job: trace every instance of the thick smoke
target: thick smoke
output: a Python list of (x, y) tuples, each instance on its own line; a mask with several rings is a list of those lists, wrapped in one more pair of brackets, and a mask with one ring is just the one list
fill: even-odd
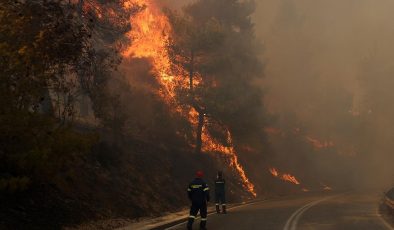
[[(371, 185), (388, 186), (393, 183), (394, 169), (392, 165), (394, 158), (392, 152), (394, 148), (394, 110), (392, 106), (394, 99), (394, 44), (394, 17), (392, 13), (394, 2), (389, 0), (312, 0), (258, 0), (254, 19), (258, 36), (264, 41), (264, 58), (266, 65), (266, 78), (262, 86), (266, 91), (265, 102), (269, 110), (278, 116), (281, 124), (292, 122), (293, 126), (288, 128), (301, 128), (302, 132), (319, 140), (332, 141), (336, 146), (329, 151), (312, 153), (322, 155), (311, 157), (316, 170), (325, 175), (332, 175), (332, 181), (342, 180), (342, 184), (356, 185)], [(281, 155), (292, 154), (278, 151)]]

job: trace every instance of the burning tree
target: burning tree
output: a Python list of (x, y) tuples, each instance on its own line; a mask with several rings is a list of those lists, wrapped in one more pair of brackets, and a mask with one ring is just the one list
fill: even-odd
[(248, 143), (251, 139), (260, 142), (263, 137), (261, 116), (263, 107), (261, 103), (262, 94), (259, 88), (252, 86), (253, 82), (262, 77), (262, 68), (257, 51), (258, 43), (254, 36), (250, 15), (253, 11), (254, 6), (252, 2), (241, 2), (230, 0), (213, 1), (209, 0), (200, 0), (186, 7), (183, 14), (168, 12), (169, 17), (172, 28), (169, 43), (169, 52), (174, 72), (179, 79), (188, 79), (178, 86), (177, 95), (181, 103), (191, 107), (191, 118), (196, 126), (195, 139), (195, 152), (200, 153), (202, 149), (226, 153), (231, 156), (231, 163), (239, 173), (249, 190), (253, 191), (253, 187), (248, 187), (249, 181), (238, 161), (235, 148), (237, 143), (243, 140)]
[[(196, 128), (194, 134), (194, 144), (195, 152), (199, 153), (203, 150), (207, 152), (218, 152), (228, 155), (235, 170), (241, 177), (246, 188), (254, 193), (253, 188), (238, 160), (234, 146), (246, 133), (250, 133), (258, 139), (255, 135), (260, 128), (260, 111), (253, 106), (260, 105), (261, 94), (257, 87), (253, 87), (251, 83), (255, 79), (262, 76), (260, 63), (255, 50), (256, 44), (253, 35), (253, 26), (250, 19), (253, 6), (249, 3), (240, 3), (236, 1), (198, 1), (186, 8), (183, 15), (168, 11), (165, 15), (154, 0), (138, 0), (129, 2), (135, 4), (141, 9), (135, 16), (130, 18), (132, 29), (127, 35), (134, 40), (123, 53), (125, 59), (130, 61), (140, 59), (147, 60), (152, 66), (151, 73), (157, 82), (158, 88), (153, 90), (171, 109), (172, 114), (179, 114), (185, 118)], [(222, 9), (226, 9), (228, 14), (236, 14), (238, 18), (234, 20), (229, 16), (224, 17), (220, 13)], [(212, 15), (197, 14), (198, 7), (203, 7), (203, 11), (209, 8)], [(232, 134), (232, 129), (239, 133)], [(185, 134), (179, 131), (180, 136)], [(237, 137), (233, 141), (233, 135)]]
[(212, 90), (216, 84), (214, 77), (214, 72), (209, 66), (215, 63), (214, 58), (219, 55), (217, 48), (222, 41), (223, 37), (219, 23), (213, 19), (202, 24), (198, 24), (193, 19), (170, 13), (170, 21), (173, 26), (173, 31), (170, 42), (170, 57), (173, 64), (173, 71), (182, 78), (183, 77), (188, 78), (188, 85), (182, 84), (178, 86), (178, 99), (184, 104), (193, 108), (197, 113), (198, 120), (197, 124), (195, 148), (195, 153), (200, 153), (202, 146), (202, 138), (205, 119), (209, 114), (208, 101), (210, 100), (208, 90)]
[(229, 127), (235, 131), (234, 135), (243, 139), (251, 133), (256, 136), (261, 136), (261, 101), (262, 96), (260, 90), (251, 83), (262, 76), (262, 70), (256, 49), (258, 44), (253, 35), (253, 27), (250, 16), (253, 11), (253, 4), (249, 2), (225, 1), (214, 1), (202, 0), (186, 7), (183, 15), (169, 12), (169, 17), (173, 28), (170, 39), (170, 57), (177, 75), (188, 79), (188, 85), (181, 85), (178, 95), (184, 103), (192, 107), (198, 114), (198, 118), (196, 134), (196, 153), (200, 152), (205, 119), (209, 121), (205, 130), (224, 144), (227, 140), (227, 132)]

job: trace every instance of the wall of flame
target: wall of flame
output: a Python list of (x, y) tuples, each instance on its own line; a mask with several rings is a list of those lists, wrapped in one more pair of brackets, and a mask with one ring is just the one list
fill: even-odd
[[(192, 107), (186, 112), (177, 105), (175, 89), (179, 87), (188, 88), (187, 76), (178, 76), (172, 71), (174, 67), (171, 63), (167, 49), (170, 34), (172, 29), (168, 19), (158, 6), (155, 0), (129, 0), (124, 2), (124, 7), (127, 9), (137, 6), (141, 9), (138, 13), (130, 18), (132, 29), (127, 35), (130, 39), (131, 43), (123, 52), (124, 58), (144, 58), (149, 59), (153, 66), (152, 73), (157, 79), (160, 85), (159, 96), (170, 106), (174, 108), (173, 112), (180, 113), (187, 118), (193, 126), (197, 126), (198, 114)], [(230, 161), (230, 166), (236, 171), (243, 183), (244, 188), (256, 197), (255, 187), (253, 183), (249, 180), (243, 168), (239, 162), (237, 154), (233, 146), (233, 140), (230, 132), (227, 128), (227, 141), (230, 147), (224, 146), (213, 139), (204, 126), (202, 137), (203, 143), (202, 150), (206, 152), (218, 152), (227, 155)], [(194, 84), (198, 84), (202, 81), (197, 80)], [(175, 71), (178, 73), (183, 71)]]

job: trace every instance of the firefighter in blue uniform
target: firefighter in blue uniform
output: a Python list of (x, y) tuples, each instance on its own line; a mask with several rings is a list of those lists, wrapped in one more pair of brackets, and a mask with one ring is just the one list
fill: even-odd
[(216, 180), (215, 181), (215, 199), (216, 211), (219, 215), (220, 211), (220, 203), (222, 206), (222, 213), (225, 214), (227, 213), (226, 210), (225, 188), (225, 181), (223, 177), (223, 173), (220, 171), (218, 171)]
[(203, 172), (201, 171), (197, 171), (196, 176), (196, 177), (189, 185), (187, 190), (188, 192), (188, 196), (191, 201), (192, 204), (190, 209), (190, 213), (187, 225), (187, 230), (191, 230), (192, 228), (193, 223), (198, 213), (199, 212), (200, 212), (201, 220), (200, 225), (200, 229), (204, 230), (206, 229), (207, 215), (207, 202), (208, 202), (210, 198), (209, 193), (209, 188), (207, 184), (202, 178), (203, 176)]

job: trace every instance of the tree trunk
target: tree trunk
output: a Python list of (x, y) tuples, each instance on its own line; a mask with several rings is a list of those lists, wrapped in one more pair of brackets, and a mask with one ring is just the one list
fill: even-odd
[(198, 119), (198, 123), (196, 135), (196, 142), (195, 153), (199, 154), (201, 153), (202, 143), (202, 131), (204, 124), (204, 119), (205, 115), (203, 111), (199, 110), (198, 112), (199, 114)]
[(192, 103), (192, 107), (198, 112), (198, 123), (196, 133), (196, 142), (195, 151), (196, 155), (201, 153), (202, 143), (202, 130), (204, 125), (204, 121), (205, 111), (198, 106), (195, 100), (194, 96), (193, 87), (194, 67), (194, 51), (190, 50), (189, 74), (189, 85), (190, 95)]
[(194, 52), (192, 49), (191, 52), (189, 67), (189, 88), (192, 92), (193, 90), (193, 83), (194, 67)]
[(50, 88), (46, 87), (44, 93), (43, 100), (41, 102), (41, 111), (42, 113), (47, 115), (54, 116), (55, 114), (54, 109), (52, 103), (52, 99), (50, 95), (49, 89)]

